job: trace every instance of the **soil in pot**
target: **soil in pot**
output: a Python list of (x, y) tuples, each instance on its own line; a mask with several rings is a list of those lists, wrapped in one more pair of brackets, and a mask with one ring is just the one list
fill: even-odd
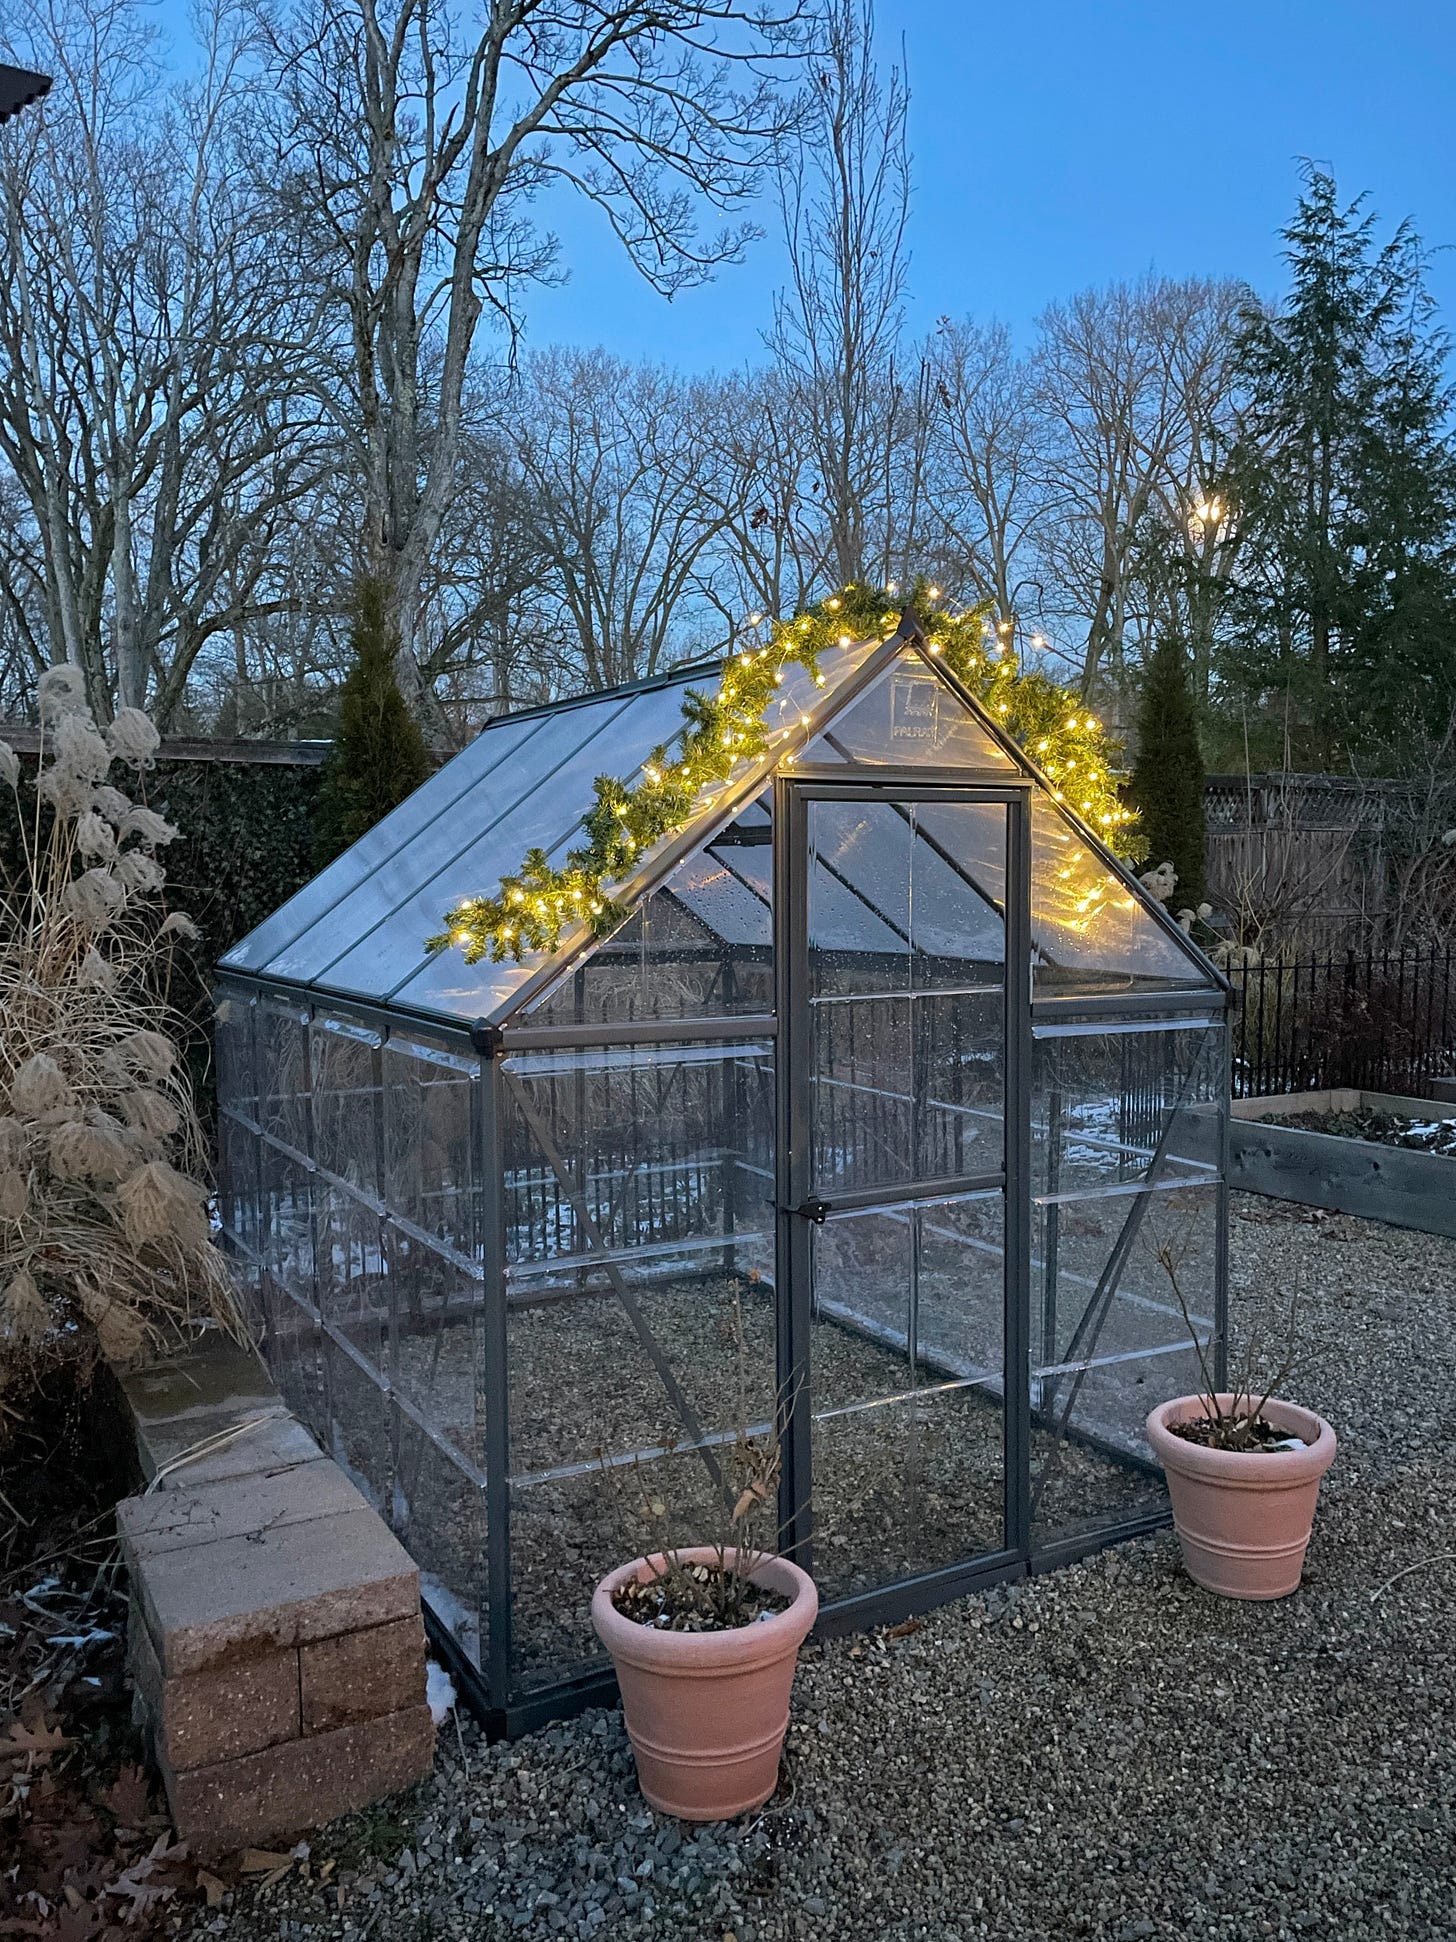
[(694, 1633), (730, 1631), (760, 1621), (788, 1609), (793, 1600), (785, 1594), (715, 1565), (699, 1564), (683, 1565), (646, 1581), (630, 1580), (618, 1587), (611, 1598), (616, 1610), (631, 1621), (662, 1631)]
[(1206, 1415), (1166, 1425), (1172, 1434), (1201, 1447), (1257, 1453), (1295, 1451), (1308, 1447), (1304, 1439), (1271, 1423), (1262, 1415), (1254, 1419), (1244, 1416), (1219, 1419)]

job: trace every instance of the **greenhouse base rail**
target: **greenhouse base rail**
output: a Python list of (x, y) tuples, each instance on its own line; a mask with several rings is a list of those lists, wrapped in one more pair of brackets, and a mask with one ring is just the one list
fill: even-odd
[[(1029, 1559), (1004, 1551), (967, 1564), (958, 1564), (866, 1592), (835, 1599), (822, 1606), (813, 1637), (826, 1640), (925, 1617), (960, 1598), (1045, 1575), (1129, 1541), (1167, 1529), (1171, 1512), (1164, 1506), (1144, 1512), (1111, 1526), (1073, 1536), (1033, 1550)], [(615, 1676), (608, 1664), (498, 1705), (493, 1699), (486, 1680), (426, 1601), (424, 1609), (427, 1634), (470, 1711), (480, 1721), (490, 1742), (515, 1738), (594, 1707), (615, 1705), (619, 1696)]]

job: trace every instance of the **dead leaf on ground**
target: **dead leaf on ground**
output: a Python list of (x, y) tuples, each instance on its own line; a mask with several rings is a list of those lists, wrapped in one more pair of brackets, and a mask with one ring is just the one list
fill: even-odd
[(0, 1740), (0, 1760), (31, 1756), (43, 1761), (71, 1744), (59, 1726), (47, 1725), (43, 1719), (33, 1725), (13, 1716), (8, 1723)]
[(138, 1764), (124, 1765), (114, 1783), (98, 1792), (97, 1799), (123, 1827), (138, 1828), (147, 1817), (150, 1807), (150, 1787), (145, 1769)]
[(197, 1884), (204, 1894), (206, 1905), (210, 1910), (220, 1906), (227, 1891), (225, 1883), (217, 1876), (205, 1869), (199, 1868), (197, 1872)]
[(285, 1871), (293, 1865), (295, 1857), (292, 1853), (248, 1848), (243, 1850), (238, 1863), (241, 1872), (245, 1874), (266, 1874), (281, 1870)]

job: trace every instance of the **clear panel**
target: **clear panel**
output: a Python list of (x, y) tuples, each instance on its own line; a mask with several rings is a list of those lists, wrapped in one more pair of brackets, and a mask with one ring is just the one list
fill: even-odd
[(633, 1261), (640, 1271), (650, 1259), (663, 1271), (721, 1269), (742, 1242), (771, 1235), (773, 1092), (772, 1046), (764, 1040), (741, 1044), (600, 1048), (576, 1052), (516, 1055), (503, 1061), (506, 1162), (507, 1255), (514, 1284), (550, 1280), (579, 1286), (582, 1272), (600, 1278), (603, 1254)]
[(291, 1410), (316, 1435), (321, 1435), (327, 1426), (323, 1361), (323, 1342), (316, 1315), (266, 1270), (261, 1278), (267, 1364), (279, 1390)]
[[(590, 1587), (629, 1541), (696, 1540), (721, 1528), (722, 1505), (715, 1479), (738, 1427), (764, 1429), (773, 1415), (774, 1357), (773, 1299), (757, 1270), (772, 1252), (773, 1082), (771, 1045), (611, 1048), (506, 1059), (502, 1065), (505, 1114), (513, 1593), (518, 1680), (528, 1684), (553, 1679), (597, 1652), (589, 1621)], [(664, 1505), (657, 1522), (636, 1517), (642, 1502)]]
[(1013, 775), (1019, 772), (1016, 763), (953, 691), (914, 652), (908, 652), (837, 716), (809, 746), (803, 760), (813, 763), (837, 760), (863, 765), (885, 764), (959, 768)]
[(217, 996), (214, 1023), (214, 1050), (217, 1098), (221, 1104), (246, 1117), (256, 1120), (259, 1114), (254, 1049), (254, 1004), (249, 994), (233, 989), (224, 989)]
[(316, 1266), (316, 1297), (324, 1328), (347, 1344), (384, 1382), (393, 1365), (388, 1276), (379, 1214), (345, 1191), (319, 1180), (315, 1200)]
[(483, 1478), (460, 1465), (448, 1448), (433, 1437), (403, 1410), (394, 1410), (398, 1457), (394, 1472), (391, 1511), (395, 1532), (421, 1570), (421, 1593), (455, 1638), (468, 1659), (479, 1667), (481, 1657), (482, 1612), (486, 1601), (487, 1514)]
[[(657, 745), (669, 741), (682, 727), (682, 689), (671, 687), (643, 693), (605, 713), (598, 708), (565, 711), (548, 724), (549, 744), (533, 743), (541, 757), (524, 775), (512, 765), (512, 798), (490, 824), (469, 823), (475, 840), (445, 868), (432, 875), (414, 874), (403, 899), (389, 911), (380, 911), (377, 930), (341, 933), (339, 945), (362, 939), (320, 973), (331, 989), (391, 994), (412, 1007), (434, 1010), (448, 997), (450, 1010), (471, 1019), (490, 1015), (484, 1000), (463, 995), (494, 990), (504, 966), (467, 966), (457, 950), (429, 960), (423, 949), (424, 940), (440, 930), (445, 912), (462, 896), (493, 892), (504, 874), (517, 869), (528, 849), (539, 846), (555, 859), (578, 841), (581, 821), (593, 805), (593, 783), (600, 774), (632, 779)], [(585, 741), (576, 717), (584, 717), (597, 728)]]
[(1082, 833), (1042, 792), (1032, 797), (1032, 860), (1031, 913), (1034, 991), (1037, 997), (1186, 986), (1216, 991), (1217, 982), (1195, 953), (1157, 919), (1143, 897), (1106, 864)]
[(256, 1066), (259, 1092), (259, 1119), (264, 1133), (306, 1155), (311, 1151), (309, 1104), (308, 1012), (265, 998), (255, 1009)]
[(323, 1351), (328, 1392), (329, 1422), (325, 1448), (361, 1491), (387, 1519), (391, 1516), (397, 1455), (398, 1412), (394, 1409), (375, 1369), (369, 1365), (338, 1336), (324, 1330)]
[(378, 1055), (380, 1035), (346, 1020), (315, 1017), (310, 1032), (314, 1156), (318, 1165), (337, 1177), (377, 1197), (381, 1185), (377, 1129), (379, 1101)]
[(684, 861), (637, 912), (529, 1011), (532, 1022), (588, 1024), (770, 1013), (773, 1008), (770, 797), (761, 798), (699, 854)]
[(222, 1228), (234, 1247), (251, 1258), (259, 1256), (261, 1235), (258, 1162), (258, 1135), (223, 1109), (218, 1117), (218, 1166), (219, 1206)]
[(391, 1035), (382, 1050), (384, 1142), (383, 1198), (394, 1214), (436, 1237), (466, 1260), (478, 1258), (480, 1205), (479, 1059), (421, 1034)]
[(830, 1200), (839, 1193), (998, 1171), (1001, 1165), (1005, 1019), (1003, 915), (1006, 812), (1004, 804), (921, 804), (875, 801), (810, 801), (808, 918), (811, 1045), (810, 1103), (814, 1192)]
[(812, 1462), (816, 1576), (825, 1596), (841, 1595), (996, 1551), (1004, 1545), (1004, 1254), (1002, 1198), (997, 1193), (831, 1217), (813, 1234), (814, 1289)]
[(261, 971), (269, 967), (282, 976), (280, 957), (310, 928), (328, 921), (334, 935), (347, 938), (354, 913), (343, 909), (351, 895), (407, 853), (418, 870), (428, 857), (432, 868), (461, 845), (461, 831), (471, 828), (472, 817), (454, 812), (496, 766), (514, 756), (542, 725), (543, 716), (493, 723), (464, 751), (433, 776), (226, 954), (222, 962), (235, 968)]
[(481, 1283), (414, 1235), (404, 1232), (386, 1219), (383, 1230), (393, 1344), (392, 1381), (398, 1393), (414, 1406), (438, 1437), (446, 1440), (468, 1463), (484, 1468), (485, 1414), (477, 1380), (481, 1365), (479, 1331), (483, 1315)]
[(1204, 1017), (1198, 1019), (1070, 1021), (1035, 1026), (1031, 1116), (1033, 1193), (1040, 1198), (1122, 1191), (1142, 1183), (1216, 1178), (1219, 1160), (1219, 1112), (1226, 1085), (1226, 1049), (1223, 1022)]
[[(330, 986), (378, 998), (422, 956), (418, 945), (435, 929), (452, 896), (447, 895), (423, 931), (414, 917), (403, 918), (423, 885), (442, 880), (464, 856), (473, 856), (503, 822), (518, 820), (521, 806), (535, 796), (544, 782), (555, 781), (569, 803), (581, 786), (581, 751), (624, 710), (620, 696), (582, 705), (536, 721), (533, 733), (518, 746), (513, 740), (504, 758), (477, 777), (468, 794), (450, 803), (438, 819), (379, 858), (352, 889), (272, 959), (268, 967), (273, 974), (304, 980), (325, 979)], [(368, 958), (357, 951), (361, 941), (378, 945), (387, 939), (395, 942), (399, 971), (391, 972), (381, 957), (375, 976), (368, 975)], [(351, 968), (343, 982), (329, 969), (343, 959)], [(486, 730), (480, 740), (489, 745), (496, 731)], [(439, 773), (450, 775), (453, 763)]]
[(261, 1237), (261, 1258), (273, 1275), (298, 1297), (312, 1305), (315, 1293), (314, 1274), (313, 1175), (302, 1165), (265, 1139), (259, 1145), (260, 1199), (266, 1214)]
[(1032, 1273), (1033, 1542), (1038, 1545), (1079, 1536), (1162, 1504), (1165, 1495), (1145, 1440), (1144, 1419), (1154, 1404), (1197, 1385), (1197, 1364), (1178, 1291), (1202, 1340), (1213, 1334), (1217, 1298), (1219, 1191), (1212, 1185), (1161, 1192), (1134, 1192), (1039, 1206), (1035, 1213)]

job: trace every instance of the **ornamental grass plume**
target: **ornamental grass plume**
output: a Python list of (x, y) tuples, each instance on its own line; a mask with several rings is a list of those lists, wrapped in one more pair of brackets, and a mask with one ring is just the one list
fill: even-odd
[(157, 897), (164, 875), (152, 852), (177, 836), (171, 822), (106, 779), (114, 759), (131, 765), (138, 786), (157, 746), (155, 731), (140, 711), (124, 711), (103, 739), (89, 713), (79, 672), (69, 667), (49, 670), (40, 683), (41, 762), (32, 786), (11, 750), (0, 743), (0, 781), (19, 826), (21, 865), (0, 893), (0, 1434), (7, 1417), (4, 1397), (61, 1360), (128, 1360), (197, 1321), (239, 1328), (226, 1266), (211, 1239), (204, 1174), (204, 1142), (178, 1040), (184, 1024), (165, 998), (174, 950), (196, 930), (184, 913), (165, 913)]

